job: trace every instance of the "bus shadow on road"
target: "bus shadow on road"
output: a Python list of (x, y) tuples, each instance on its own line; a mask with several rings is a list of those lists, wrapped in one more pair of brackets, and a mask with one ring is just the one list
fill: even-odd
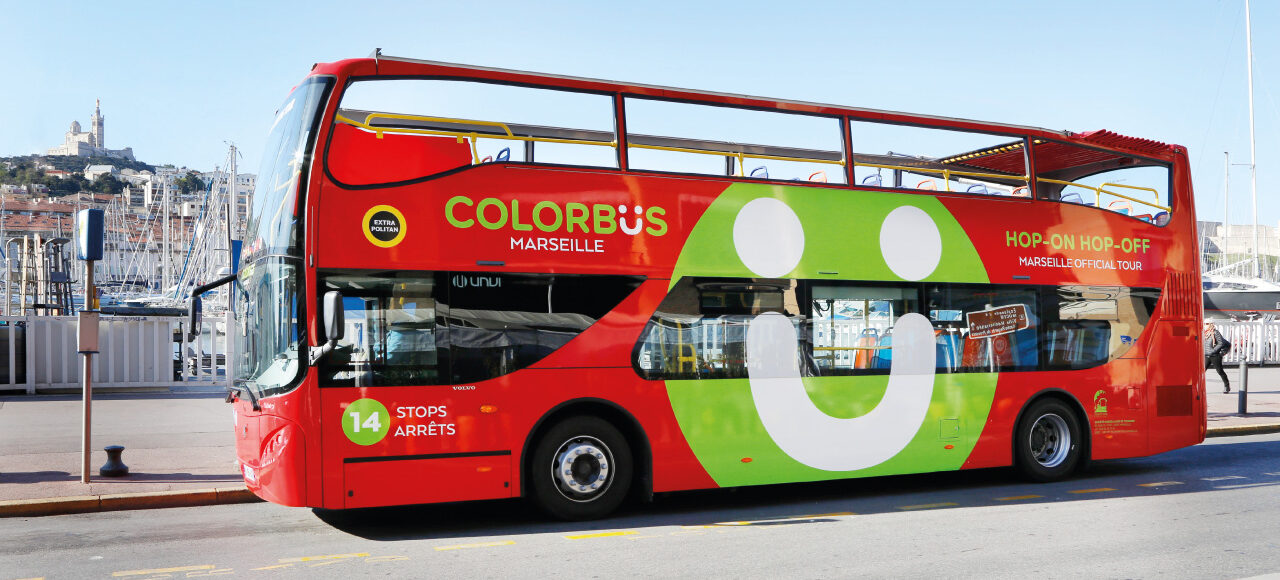
[[(986, 509), (1204, 492), (1263, 486), (1280, 486), (1280, 461), (1275, 467), (1258, 468), (1257, 457), (1280, 457), (1280, 441), (1237, 441), (1213, 442), (1144, 458), (1092, 462), (1086, 472), (1056, 483), (1027, 482), (1011, 467), (817, 482), (660, 493), (650, 502), (633, 501), (609, 519), (587, 522), (558, 522), (550, 519), (529, 503), (518, 499), (338, 511), (313, 509), (318, 518), (342, 532), (373, 541), (488, 539), (531, 534), (585, 534), (611, 532), (650, 534), (661, 528), (674, 528), (673, 534), (715, 528), (817, 524), (837, 521), (841, 518), (948, 509)], [(1242, 467), (1242, 458), (1255, 464)]]

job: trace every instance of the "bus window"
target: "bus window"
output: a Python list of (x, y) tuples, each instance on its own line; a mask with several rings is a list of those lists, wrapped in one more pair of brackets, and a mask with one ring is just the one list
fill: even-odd
[(854, 152), (854, 174), (857, 185), (1010, 197), (1026, 197), (1027, 181), (1025, 143), (1024, 138), (952, 130), (852, 120), (850, 129)]
[(452, 383), (477, 382), (504, 375), (532, 365), (566, 344), (612, 310), (639, 286), (640, 278), (635, 276), (518, 274), (482, 272), (454, 272), (448, 278), (448, 304), (443, 314), (448, 322), (449, 350)]
[(1045, 317), (1045, 349), (1047, 356), (1047, 368), (1054, 370), (1087, 368), (1103, 364), (1123, 356), (1140, 336), (1154, 309), (1159, 297), (1159, 290), (1152, 289), (1074, 285), (1060, 287), (1050, 294)]
[(353, 82), (343, 93), (327, 152), (327, 167), (335, 180), (348, 185), (393, 183), (425, 177), (451, 169), (494, 162), (528, 162), (617, 168), (613, 102), (605, 95), (457, 80), (392, 79)]
[(989, 372), (1019, 370), (1035, 370), (1038, 366), (1038, 306), (1037, 293), (1033, 288), (939, 284), (926, 286), (926, 298), (936, 337), (937, 367), (939, 372)]
[(838, 118), (695, 104), (634, 97), (627, 97), (625, 104), (629, 165), (631, 169), (715, 175), (730, 175), (760, 179), (825, 183), (844, 183), (843, 158), (843, 141)]
[(1037, 171), (1037, 188), (1041, 198), (1068, 203), (1097, 207), (1160, 226), (1167, 225), (1172, 210), (1169, 195), (1171, 182), (1169, 169), (1166, 165), (1102, 150), (1051, 141), (1037, 140), (1034, 149)]
[(878, 371), (887, 372), (892, 362), (893, 326), (904, 313), (919, 312), (916, 287), (844, 285), (815, 282), (811, 288), (812, 311), (810, 332), (813, 364), (821, 376), (859, 374)]
[(683, 278), (672, 289), (660, 305), (642, 334), (635, 351), (635, 363), (642, 376), (649, 379), (747, 378), (746, 334), (753, 317), (769, 312), (779, 313), (791, 318), (799, 333), (802, 321), (796, 297), (796, 280), (716, 278)]
[(447, 362), (438, 353), (447, 347), (437, 313), (437, 289), (442, 288), (437, 277), (431, 274), (350, 272), (322, 277), (321, 288), (342, 292), (345, 322), (344, 335), (333, 352), (321, 364), (322, 383), (333, 385), (362, 386), (437, 384), (442, 382), (441, 366)]

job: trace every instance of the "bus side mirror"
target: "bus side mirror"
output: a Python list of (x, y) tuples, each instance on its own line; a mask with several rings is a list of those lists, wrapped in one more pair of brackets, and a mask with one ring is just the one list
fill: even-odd
[(343, 306), (343, 297), (340, 291), (326, 291), (323, 302), (323, 310), (325, 334), (330, 348), (343, 338), (345, 326), (345, 314)]
[(200, 328), (202, 312), (202, 299), (198, 296), (193, 296), (190, 301), (188, 323), (188, 342), (194, 341), (200, 332)]

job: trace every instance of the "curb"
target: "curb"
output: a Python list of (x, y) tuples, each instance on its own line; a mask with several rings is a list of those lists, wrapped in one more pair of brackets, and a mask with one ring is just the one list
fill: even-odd
[(1280, 432), (1280, 424), (1270, 424), (1240, 425), (1233, 426), (1215, 427), (1208, 428), (1206, 432), (1206, 438), (1217, 437), (1250, 435), (1275, 433)]
[(91, 512), (182, 507), (258, 502), (262, 500), (244, 487), (189, 490), (93, 495), (54, 498), (0, 501), (0, 518), (41, 516)]

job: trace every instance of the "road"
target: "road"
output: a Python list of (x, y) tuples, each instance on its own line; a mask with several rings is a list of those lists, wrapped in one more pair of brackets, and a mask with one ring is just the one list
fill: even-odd
[(842, 577), (859, 576), (1030, 577), (1247, 577), (1280, 571), (1280, 435), (1222, 438), (1152, 458), (1096, 463), (1087, 474), (1058, 484), (1024, 484), (1008, 469), (660, 495), (653, 504), (631, 507), (610, 520), (585, 523), (550, 522), (521, 502), (505, 501), (346, 512), (330, 512), (256, 504), (74, 515), (0, 521), (0, 578), (182, 578), (215, 575), (231, 578), (499, 577), (504, 578), (589, 577)]

